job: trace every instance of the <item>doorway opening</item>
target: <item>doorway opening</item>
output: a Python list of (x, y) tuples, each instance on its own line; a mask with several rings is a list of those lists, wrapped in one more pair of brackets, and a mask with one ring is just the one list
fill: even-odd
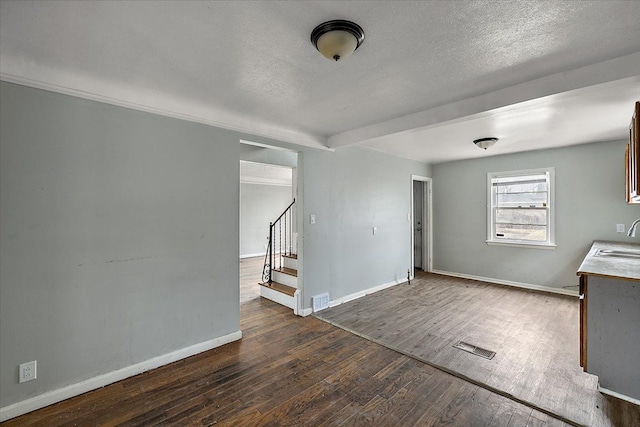
[[(240, 144), (239, 209), (239, 256), (240, 260), (239, 289), (240, 305), (260, 298), (262, 290), (260, 284), (264, 282), (265, 258), (270, 240), (270, 223), (274, 222), (297, 196), (297, 166), (298, 156), (297, 152), (242, 140)], [(287, 236), (287, 241), (295, 241), (297, 237), (297, 226), (290, 213), (288, 233), (296, 232), (296, 236), (292, 239), (291, 235)]]
[(411, 184), (411, 216), (412, 220), (411, 239), (411, 278), (415, 277), (416, 270), (430, 272), (432, 269), (432, 209), (431, 186), (432, 182), (431, 178), (412, 175)]

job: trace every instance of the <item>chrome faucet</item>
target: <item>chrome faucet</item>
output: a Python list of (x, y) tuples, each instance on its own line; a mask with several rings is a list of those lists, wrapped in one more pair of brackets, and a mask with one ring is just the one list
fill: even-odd
[(630, 237), (635, 237), (636, 228), (640, 222), (640, 218), (636, 220), (635, 220), (629, 229), (627, 233), (627, 236)]

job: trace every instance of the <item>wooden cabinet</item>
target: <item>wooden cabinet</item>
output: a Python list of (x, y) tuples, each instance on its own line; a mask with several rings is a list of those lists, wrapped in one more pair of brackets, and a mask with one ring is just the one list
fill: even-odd
[(580, 275), (579, 280), (579, 296), (580, 300), (579, 304), (580, 320), (580, 361), (580, 365), (586, 373), (587, 371), (587, 362), (586, 358), (587, 352), (587, 330), (586, 325), (587, 315), (586, 311), (587, 307), (587, 302), (586, 300), (587, 296), (586, 292), (587, 288), (587, 275)]
[(635, 102), (635, 108), (629, 131), (629, 143), (627, 144), (625, 156), (626, 182), (626, 201), (630, 204), (640, 204), (640, 101)]

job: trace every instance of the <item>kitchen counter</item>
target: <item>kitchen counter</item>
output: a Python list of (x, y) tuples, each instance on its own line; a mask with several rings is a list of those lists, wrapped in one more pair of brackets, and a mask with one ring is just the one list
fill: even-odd
[(610, 250), (632, 251), (640, 253), (640, 244), (604, 241), (594, 241), (592, 247), (580, 266), (577, 272), (578, 276), (585, 275), (589, 275), (614, 278), (619, 279), (640, 281), (640, 258), (629, 258), (613, 256), (595, 256), (599, 249)]
[[(634, 257), (615, 256), (625, 252), (640, 253), (640, 245), (636, 244), (604, 241), (595, 241), (577, 272), (580, 277), (580, 364), (585, 371), (598, 376), (598, 389), (602, 392), (640, 405), (640, 327), (640, 258)], [(605, 256), (598, 255), (599, 251), (604, 251)]]

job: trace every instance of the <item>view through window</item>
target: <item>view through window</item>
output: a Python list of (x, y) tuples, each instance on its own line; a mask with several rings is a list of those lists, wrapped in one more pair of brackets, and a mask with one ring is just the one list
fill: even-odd
[(552, 186), (553, 169), (545, 169), (543, 170), (496, 173), (488, 173), (488, 179), (490, 203), (488, 215), (489, 219), (488, 242), (499, 242), (553, 245)]

